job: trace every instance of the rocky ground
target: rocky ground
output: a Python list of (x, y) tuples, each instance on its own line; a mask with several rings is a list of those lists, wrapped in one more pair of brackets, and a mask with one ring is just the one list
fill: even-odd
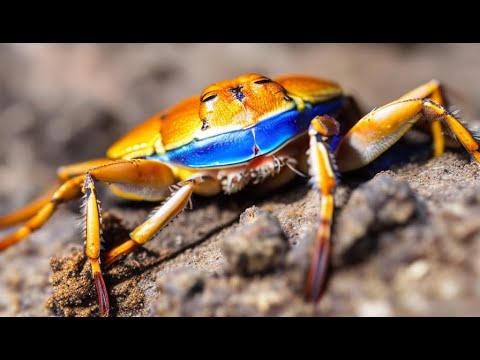
[[(149, 244), (108, 269), (105, 277), (110, 293), (113, 316), (280, 316), (452, 316), (480, 315), (480, 287), (477, 278), (480, 271), (480, 200), (479, 167), (462, 150), (449, 150), (442, 158), (430, 159), (428, 138), (411, 136), (368, 168), (342, 177), (336, 196), (332, 276), (322, 302), (317, 307), (302, 301), (301, 291), (318, 210), (318, 195), (301, 178), (275, 193), (258, 195), (254, 192), (229, 197), (193, 198), (193, 211), (184, 212)], [(139, 120), (217, 80), (253, 71), (272, 75), (285, 72), (311, 73), (336, 79), (368, 109), (391, 100), (415, 85), (434, 77), (446, 82), (464, 119), (479, 119), (480, 77), (475, 69), (480, 48), (479, 44), (386, 45), (364, 44), (286, 44), (32, 45), (0, 45), (0, 214), (24, 204), (47, 185), (58, 165), (102, 155), (107, 145)], [(30, 238), (0, 254), (0, 316), (98, 316), (95, 293), (76, 224), (78, 216), (78, 201), (62, 207), (45, 227)], [(102, 196), (105, 213), (104, 230), (107, 247), (119, 242), (148, 214), (152, 204), (135, 204), (118, 200), (105, 191)]]

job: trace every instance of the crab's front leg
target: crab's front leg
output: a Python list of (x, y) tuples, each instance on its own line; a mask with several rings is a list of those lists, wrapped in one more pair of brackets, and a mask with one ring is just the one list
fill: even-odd
[(168, 187), (173, 183), (173, 175), (169, 167), (160, 162), (147, 160), (130, 160), (128, 161), (118, 161), (91, 169), (86, 174), (83, 188), (85, 195), (84, 205), (85, 227), (85, 253), (90, 260), (92, 272), (97, 293), (101, 315), (107, 317), (110, 309), (108, 294), (102, 274), (100, 257), (101, 253), (101, 216), (99, 202), (96, 193), (95, 181), (99, 181), (110, 185), (114, 191), (128, 197), (137, 199), (154, 201), (164, 197), (169, 192)]
[(325, 141), (327, 136), (337, 135), (339, 131), (339, 124), (332, 118), (325, 116), (318, 116), (312, 120), (309, 130), (310, 145), (309, 148), (309, 170), (312, 182), (314, 187), (319, 190), (320, 196), (320, 219), (315, 241), (307, 282), (305, 289), (305, 297), (309, 300), (315, 301), (319, 299), (324, 291), (325, 287), (330, 259), (331, 247), (330, 236), (332, 220), (334, 208), (335, 174), (331, 155)]
[(130, 233), (130, 239), (106, 253), (103, 259), (105, 266), (108, 266), (115, 262), (118, 258), (131, 252), (149, 241), (173, 219), (177, 215), (184, 210), (190, 199), (196, 184), (202, 181), (202, 177), (197, 177), (178, 184), (180, 188), (158, 208), (154, 210), (149, 218)]
[(85, 200), (84, 207), (85, 205), (85, 253), (89, 259), (91, 264), (92, 273), (98, 297), (100, 310), (102, 316), (107, 316), (110, 308), (108, 294), (105, 283), (103, 279), (100, 263), (101, 237), (101, 221), (99, 203), (97, 197), (94, 183), (90, 174), (87, 174), (84, 184)]
[[(100, 265), (101, 235), (100, 231), (101, 217), (98, 199), (96, 193), (95, 180), (108, 184), (118, 194), (131, 199), (151, 201), (157, 201), (165, 198), (170, 193), (169, 186), (173, 184), (174, 178), (171, 169), (166, 165), (157, 161), (144, 160), (114, 161), (106, 159), (102, 159), (72, 165), (59, 169), (59, 179), (65, 181), (53, 194), (49, 199), (42, 198), (14, 213), (2, 218), (7, 225), (11, 225), (24, 219), (33, 214), (29, 220), (16, 231), (0, 240), (0, 251), (5, 249), (19, 241), (41, 227), (51, 216), (59, 204), (63, 203), (81, 196), (83, 191), (85, 195), (84, 205), (85, 213), (85, 237), (86, 243), (85, 252), (91, 263), (92, 271), (98, 296), (100, 311), (103, 316), (108, 315), (109, 309), (109, 300)], [(74, 176), (81, 171), (85, 174)], [(35, 212), (35, 208), (40, 208)]]
[(360, 119), (357, 123), (343, 138), (336, 150), (336, 157), (338, 168), (341, 172), (351, 171), (365, 166), (374, 160), (394, 144), (415, 124), (422, 119), (433, 124), (440, 123), (451, 131), (463, 147), (480, 163), (480, 146), (478, 140), (470, 130), (459, 121), (454, 115), (432, 100), (423, 98), (397, 100), (374, 110)]

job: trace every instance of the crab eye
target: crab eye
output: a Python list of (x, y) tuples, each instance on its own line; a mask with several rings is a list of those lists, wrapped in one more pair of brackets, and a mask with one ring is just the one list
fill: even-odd
[(253, 82), (256, 84), (264, 84), (272, 82), (272, 80), (267, 78), (263, 78), (265, 79), (261, 79)]
[(216, 98), (217, 96), (217, 94), (211, 94), (213, 95), (205, 96), (201, 99), (201, 102), (207, 102)]

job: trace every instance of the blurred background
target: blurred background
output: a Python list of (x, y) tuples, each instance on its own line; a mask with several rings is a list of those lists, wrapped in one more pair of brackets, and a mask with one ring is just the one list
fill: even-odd
[[(385, 104), (433, 77), (443, 82), (453, 97), (453, 104), (461, 110), (461, 116), (473, 124), (480, 118), (480, 44), (258, 44), (0, 44), (0, 214), (21, 206), (49, 185), (55, 176), (55, 169), (60, 165), (96, 157), (103, 157), (107, 147), (126, 131), (153, 114), (192, 94), (198, 94), (211, 83), (254, 71), (269, 76), (287, 73), (299, 73), (315, 75), (336, 81), (349, 93), (355, 96), (366, 110)], [(45, 306), (45, 300), (52, 290), (48, 278), (51, 272), (48, 258), (65, 251), (65, 245), (77, 237), (75, 230), (77, 207), (72, 211), (54, 215), (48, 226), (0, 257), (0, 315), (50, 315)], [(480, 290), (469, 280), (478, 276), (465, 271), (467, 295), (459, 313), (478, 314)], [(455, 264), (447, 268), (441, 262), (440, 268), (455, 275), (459, 267)], [(457, 222), (461, 228), (470, 229), (454, 219), (448, 222), (439, 216), (437, 224)], [(451, 187), (457, 195), (459, 181), (451, 175)], [(469, 207), (470, 224), (479, 222)], [(429, 314), (428, 304), (414, 314)], [(474, 254), (469, 247), (462, 247), (464, 254)], [(451, 285), (459, 284), (460, 277), (452, 277)], [(433, 176), (433, 192), (438, 191), (437, 182)], [(358, 284), (357, 278), (352, 276), (353, 281), (338, 284)], [(456, 169), (469, 168), (460, 161)], [(452, 305), (446, 313), (456, 313), (456, 308)], [(363, 275), (354, 269), (353, 273), (364, 278), (372, 278)], [(439, 175), (445, 177), (449, 172), (448, 168)], [(408, 232), (404, 238), (414, 238)], [(406, 241), (405, 248), (412, 249)]]
[(470, 120), (480, 116), (479, 62), (480, 44), (213, 44), (197, 44), (0, 44), (0, 212), (21, 205), (44, 187), (52, 177), (56, 167), (62, 164), (102, 156), (108, 145), (127, 130), (149, 116), (187, 96), (197, 93), (211, 83), (248, 72), (256, 72), (271, 76), (283, 73), (303, 73), (325, 77), (339, 82), (347, 92), (354, 94), (367, 109), (384, 104), (421, 83), (435, 77), (446, 84), (459, 99), (463, 117)]

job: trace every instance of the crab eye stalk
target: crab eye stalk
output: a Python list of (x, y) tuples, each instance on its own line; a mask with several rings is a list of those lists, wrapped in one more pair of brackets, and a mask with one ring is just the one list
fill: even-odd
[(260, 84), (258, 85), (269, 83), (273, 82), (272, 81), (272, 80), (268, 78), (262, 78), (253, 82), (256, 84)]
[(206, 102), (210, 101), (214, 99), (219, 95), (215, 94), (207, 94), (209, 93), (205, 94), (201, 99), (201, 102)]

